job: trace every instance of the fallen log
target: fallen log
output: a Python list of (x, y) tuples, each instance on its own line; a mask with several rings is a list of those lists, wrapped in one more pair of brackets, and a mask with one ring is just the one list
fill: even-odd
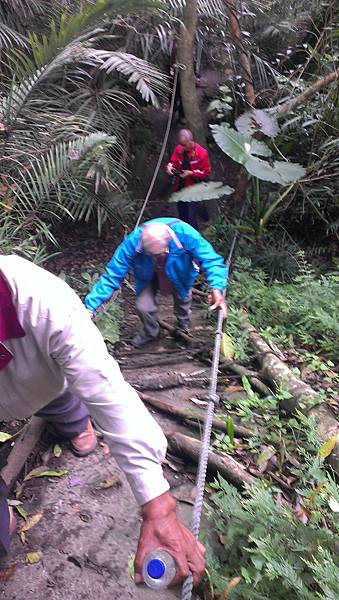
[(335, 472), (339, 477), (339, 425), (335, 415), (328, 404), (323, 402), (319, 394), (306, 383), (300, 380), (278, 356), (274, 352), (258, 332), (250, 323), (246, 315), (243, 320), (243, 325), (247, 332), (251, 343), (254, 349), (261, 366), (264, 377), (273, 383), (275, 387), (283, 386), (288, 391), (290, 395), (289, 399), (284, 399), (281, 403), (282, 408), (288, 412), (293, 412), (298, 409), (305, 414), (315, 419), (320, 438), (324, 441), (333, 436), (337, 436), (337, 442), (332, 452), (328, 458), (328, 462)]
[(219, 369), (223, 371), (231, 371), (241, 376), (241, 377), (246, 376), (253, 387), (259, 391), (265, 396), (272, 395), (272, 390), (259, 379), (256, 373), (254, 373), (245, 367), (233, 361), (230, 361), (226, 359), (220, 359)]
[[(256, 479), (245, 470), (243, 466), (232, 458), (226, 455), (222, 456), (209, 449), (208, 468), (208, 472), (213, 475), (219, 473), (228, 481), (239, 488), (255, 483)], [(168, 447), (171, 453), (182, 458), (188, 458), (192, 461), (197, 464), (199, 461), (201, 446), (201, 442), (196, 439), (177, 432), (166, 434), (168, 442)]]
[[(149, 395), (140, 392), (139, 395), (142, 401), (159, 411), (186, 422), (194, 426), (201, 426), (204, 422), (204, 414), (200, 414), (190, 409), (183, 409), (173, 405), (168, 402), (163, 402), (162, 400), (156, 399)], [(249, 429), (240, 425), (234, 424), (234, 435), (237, 437), (241, 437), (248, 438), (253, 436), (253, 432)], [(227, 423), (215, 417), (213, 418), (213, 429), (227, 433)]]
[(145, 377), (142, 378), (142, 382), (140, 381), (135, 381), (128, 379), (128, 381), (136, 390), (141, 391), (145, 390), (150, 391), (154, 391), (177, 387), (185, 385), (185, 376), (180, 373), (170, 373), (168, 374), (162, 374), (161, 376)]
[(189, 361), (193, 359), (190, 357), (180, 355), (176, 357), (170, 357), (158, 360), (155, 359), (152, 361), (129, 364), (124, 365), (124, 363), (118, 361), (121, 369), (124, 370), (133, 370), (147, 368), (151, 368), (159, 366), (170, 365), (181, 363), (187, 360)]
[(1, 477), (2, 477), (9, 489), (11, 489), (18, 477), (24, 465), (39, 439), (45, 427), (45, 421), (38, 417), (33, 416), (24, 428), (20, 436), (16, 442), (7, 459), (7, 463), (0, 472)]

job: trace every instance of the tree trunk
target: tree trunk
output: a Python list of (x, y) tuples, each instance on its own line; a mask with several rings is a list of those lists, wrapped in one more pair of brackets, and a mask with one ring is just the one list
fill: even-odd
[(274, 352), (253, 326), (249, 322), (247, 318), (244, 321), (244, 326), (249, 336), (250, 341), (257, 354), (257, 357), (262, 367), (262, 375), (276, 386), (282, 385), (291, 395), (290, 399), (285, 400), (281, 403), (282, 407), (289, 412), (298, 410), (314, 418), (315, 420), (320, 438), (324, 441), (333, 436), (337, 436), (337, 443), (327, 461), (339, 477), (339, 425), (335, 416), (330, 407), (325, 403), (321, 402), (318, 394), (309, 385), (297, 378), (287, 365), (278, 358)]
[(192, 132), (195, 140), (204, 147), (206, 147), (206, 138), (204, 130), (202, 113), (200, 112), (193, 61), (195, 37), (196, 33), (198, 16), (197, 9), (197, 0), (187, 0), (183, 12), (182, 22), (180, 25), (180, 32), (177, 47), (177, 62), (185, 67), (180, 70), (181, 98), (188, 126)]
[[(255, 93), (251, 68), (249, 54), (243, 39), (239, 22), (237, 4), (237, 0), (225, 0), (229, 18), (232, 40), (237, 50), (239, 59), (240, 71), (245, 87), (245, 100), (246, 104), (249, 109), (255, 105)], [(233, 199), (236, 206), (242, 206), (246, 198), (246, 194), (249, 178), (246, 169), (241, 165), (238, 175)]]
[(255, 105), (255, 93), (252, 74), (251, 70), (249, 53), (243, 40), (238, 15), (237, 0), (226, 0), (226, 6), (228, 11), (232, 40), (236, 47), (238, 53), (241, 73), (243, 81), (245, 85), (245, 101), (249, 109)]
[[(256, 479), (245, 470), (243, 466), (232, 458), (226, 455), (220, 455), (210, 450), (208, 460), (208, 471), (215, 476), (218, 472), (228, 481), (237, 487), (242, 488), (245, 484), (250, 485), (255, 483)], [(201, 442), (198, 440), (177, 432), (167, 434), (168, 445), (170, 452), (181, 458), (188, 458), (192, 461), (197, 464), (199, 460), (201, 448)]]

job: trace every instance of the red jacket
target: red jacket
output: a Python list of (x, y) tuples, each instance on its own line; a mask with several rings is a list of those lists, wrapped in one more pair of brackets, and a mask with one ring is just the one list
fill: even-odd
[[(202, 181), (206, 181), (210, 175), (211, 169), (207, 150), (195, 143), (191, 150), (189, 152), (189, 157), (190, 167), (187, 169), (193, 171), (193, 176), (187, 177), (184, 181), (184, 187), (188, 187)], [(179, 145), (175, 148), (170, 160), (170, 162), (174, 168), (180, 170), (182, 167), (184, 147)], [(180, 177), (177, 175), (174, 186), (173, 191), (177, 191), (179, 188)]]

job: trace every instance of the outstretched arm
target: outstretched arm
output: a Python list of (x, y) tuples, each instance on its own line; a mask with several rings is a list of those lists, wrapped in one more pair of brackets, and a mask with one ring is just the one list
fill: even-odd
[(222, 292), (226, 289), (228, 277), (228, 267), (225, 265), (223, 257), (218, 254), (217, 253), (209, 242), (200, 235), (194, 228), (189, 225), (185, 224), (185, 236), (184, 247), (192, 256), (194, 260), (200, 264), (207, 277), (208, 283), (211, 288), (219, 290)]
[(93, 313), (97, 310), (102, 303), (109, 300), (115, 290), (119, 289), (122, 282), (132, 267), (138, 240), (138, 232), (136, 231), (129, 235), (117, 249), (109, 263), (107, 264), (105, 273), (99, 279), (85, 299), (85, 305), (88, 310)]

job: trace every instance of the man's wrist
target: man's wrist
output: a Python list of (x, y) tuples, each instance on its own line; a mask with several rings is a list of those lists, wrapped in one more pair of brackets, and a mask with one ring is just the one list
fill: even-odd
[(165, 492), (165, 493), (152, 500), (145, 504), (141, 507), (141, 511), (142, 517), (144, 521), (157, 520), (164, 518), (176, 513), (176, 502), (169, 492)]

